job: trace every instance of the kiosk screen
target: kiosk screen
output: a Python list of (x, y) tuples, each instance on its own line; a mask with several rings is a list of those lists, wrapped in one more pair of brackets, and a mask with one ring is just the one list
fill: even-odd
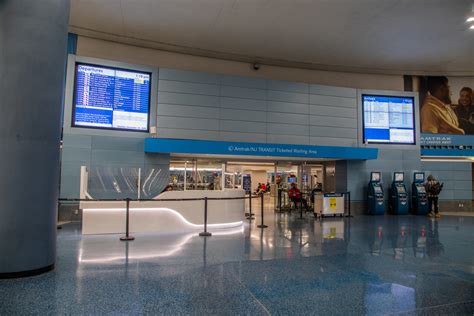
[(380, 173), (376, 172), (372, 172), (374, 173), (371, 173), (371, 181), (377, 182), (380, 181)]
[(381, 194), (382, 192), (382, 190), (380, 186), (374, 186), (374, 192), (377, 194)]
[(397, 191), (399, 194), (406, 193), (405, 188), (402, 186), (397, 186)]
[(424, 180), (424, 174), (422, 173), (416, 173), (415, 176), (415, 180), (418, 181), (423, 182)]
[(404, 174), (402, 173), (395, 173), (394, 177), (396, 182), (403, 182), (404, 180)]

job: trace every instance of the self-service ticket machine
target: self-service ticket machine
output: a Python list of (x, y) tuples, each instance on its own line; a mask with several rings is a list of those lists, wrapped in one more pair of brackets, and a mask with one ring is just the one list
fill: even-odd
[(368, 187), (368, 215), (380, 215), (384, 214), (385, 207), (384, 198), (384, 193), (381, 180), (381, 172), (371, 172), (370, 181)]
[(427, 196), (424, 184), (425, 180), (425, 174), (422, 172), (415, 172), (413, 177), (412, 190), (412, 206), (411, 210), (413, 214), (420, 215), (426, 215), (428, 212), (428, 203)]
[(404, 182), (404, 172), (394, 172), (393, 180), (391, 187), (390, 205), (391, 213), (397, 215), (404, 215), (408, 214), (409, 209), (409, 205), (408, 194)]

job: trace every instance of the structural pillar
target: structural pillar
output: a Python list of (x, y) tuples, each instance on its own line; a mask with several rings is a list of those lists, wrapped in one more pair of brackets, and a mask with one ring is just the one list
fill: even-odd
[(56, 252), (56, 220), (59, 183), (60, 136), (61, 128), (62, 103), (67, 52), (67, 36), (69, 16), (69, 0), (0, 0), (0, 278), (28, 276), (45, 272), (54, 268)]

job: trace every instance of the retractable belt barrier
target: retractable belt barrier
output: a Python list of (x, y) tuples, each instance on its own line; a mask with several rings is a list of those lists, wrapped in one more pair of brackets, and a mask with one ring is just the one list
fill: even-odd
[(213, 234), (207, 231), (207, 225), (208, 201), (213, 200), (238, 200), (249, 199), (249, 211), (247, 219), (252, 220), (254, 215), (252, 212), (252, 199), (260, 197), (261, 201), (261, 224), (256, 227), (263, 228), (269, 227), (266, 225), (264, 225), (264, 217), (263, 213), (264, 207), (264, 198), (263, 194), (257, 195), (253, 195), (249, 194), (248, 196), (238, 197), (214, 198), (210, 197), (194, 198), (188, 198), (172, 199), (168, 198), (164, 199), (133, 199), (129, 198), (117, 199), (88, 199), (66, 198), (62, 198), (58, 199), (58, 202), (115, 202), (122, 201), (126, 203), (126, 223), (125, 236), (120, 237), (120, 241), (132, 241), (136, 238), (129, 235), (130, 217), (130, 202), (147, 202), (154, 201), (152, 202), (169, 201), (197, 201), (201, 200), (204, 201), (204, 231), (198, 234), (200, 236), (207, 237)]

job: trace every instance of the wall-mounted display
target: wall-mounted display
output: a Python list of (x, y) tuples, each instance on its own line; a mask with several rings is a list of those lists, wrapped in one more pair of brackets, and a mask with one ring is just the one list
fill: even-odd
[(77, 63), (76, 68), (75, 75), (74, 98), (72, 116), (72, 127), (80, 127), (147, 132), (149, 128), (151, 73), (129, 70), (97, 65)]
[(363, 116), (363, 139), (365, 143), (392, 144), (415, 144), (415, 126), (414, 101), (414, 97), (378, 95), (374, 95), (362, 94)]

